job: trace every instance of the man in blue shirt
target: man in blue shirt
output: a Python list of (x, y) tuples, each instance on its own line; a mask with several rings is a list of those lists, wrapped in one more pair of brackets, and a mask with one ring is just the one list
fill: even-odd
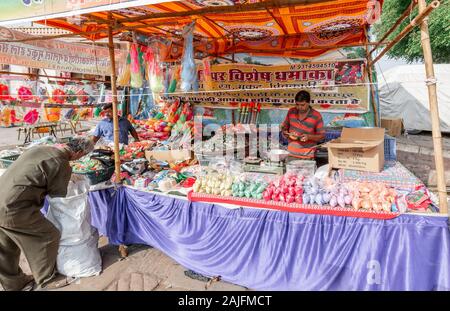
[[(97, 126), (95, 130), (93, 136), (93, 140), (95, 144), (102, 137), (110, 142), (114, 141), (113, 116), (112, 104), (107, 104), (102, 108), (105, 118)], [(128, 145), (128, 135), (130, 132), (135, 141), (139, 141), (138, 135), (136, 131), (130, 122), (130, 121), (123, 117), (119, 117), (119, 143), (123, 144)]]

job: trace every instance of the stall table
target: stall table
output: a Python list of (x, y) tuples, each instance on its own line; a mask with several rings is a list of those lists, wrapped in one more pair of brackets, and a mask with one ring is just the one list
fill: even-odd
[(258, 290), (450, 290), (450, 235), (448, 218), (444, 215), (405, 214), (391, 220), (387, 220), (306, 214), (194, 202), (190, 202), (186, 198), (143, 191), (124, 186), (114, 190), (110, 189), (91, 192), (90, 197), (92, 222), (102, 235), (107, 236), (111, 244), (147, 244), (159, 249), (185, 267), (207, 276), (221, 276), (222, 280)]

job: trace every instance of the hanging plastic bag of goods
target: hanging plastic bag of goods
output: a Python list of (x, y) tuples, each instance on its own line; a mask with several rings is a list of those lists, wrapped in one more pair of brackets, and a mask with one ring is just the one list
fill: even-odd
[(141, 68), (140, 55), (139, 48), (138, 44), (134, 43), (131, 46), (130, 54), (131, 62), (131, 87), (138, 88), (142, 87), (143, 83), (143, 77)]
[(198, 89), (197, 72), (194, 57), (194, 53), (193, 38), (195, 25), (195, 21), (185, 28), (183, 32), (184, 42), (184, 48), (182, 60), (181, 79), (181, 91), (186, 92), (192, 90), (197, 91)]
[(164, 74), (161, 65), (159, 51), (149, 46), (146, 51), (144, 58), (147, 64), (146, 69), (147, 67), (147, 77), (152, 93), (159, 93), (163, 91), (164, 85), (163, 87)]

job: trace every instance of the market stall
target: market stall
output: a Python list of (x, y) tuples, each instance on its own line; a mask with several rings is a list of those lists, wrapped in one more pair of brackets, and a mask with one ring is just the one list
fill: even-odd
[[(201, 273), (255, 289), (290, 290), (448, 290), (450, 286), (448, 216), (442, 190), (438, 199), (395, 158), (395, 143), (379, 129), (344, 129), (318, 145), (328, 151), (327, 165), (318, 167), (314, 161), (284, 162), (287, 155), (276, 131), (271, 131), (270, 138), (261, 134), (269, 131), (261, 125), (279, 124), (298, 89), (312, 89), (313, 107), (335, 116), (328, 119), (327, 124), (361, 122), (356, 127), (377, 125), (377, 107), (371, 75), (372, 60), (334, 61), (273, 68), (232, 64), (214, 66), (204, 60), (197, 71), (194, 57), (199, 54), (221, 57), (238, 52), (310, 58), (343, 46), (369, 45), (366, 30), (368, 23), (366, 2), (357, 3), (341, 0), (338, 5), (320, 1), (259, 1), (249, 4), (209, 7), (196, 1), (167, 3), (143, 7), (148, 16), (137, 10), (97, 13), (85, 18), (98, 22), (97, 30), (89, 23), (90, 34), (97, 38), (105, 37), (107, 30), (110, 46), (115, 137), (114, 146), (100, 146), (96, 153), (74, 164), (74, 173), (87, 175), (93, 186), (90, 196), (93, 225), (114, 244), (144, 243), (158, 248), (186, 267)], [(150, 87), (160, 106), (149, 113), (149, 118), (133, 121), (144, 141), (124, 146), (118, 145), (117, 92), (116, 81), (142, 87), (145, 77), (150, 81)], [(158, 40), (143, 48), (134, 35), (127, 62), (116, 78), (113, 33), (121, 28), (172, 39), (168, 44)], [(205, 137), (203, 127), (208, 125), (208, 117), (195, 123), (196, 117), (206, 117), (205, 111), (224, 108), (212, 137)], [(74, 27), (66, 18), (47, 21), (49, 25), (77, 29), (81, 35), (85, 34), (83, 23)], [(159, 57), (167, 61), (181, 58), (181, 66), (163, 67)], [(433, 10), (422, 3), (418, 23)], [(262, 21), (254, 22), (240, 12), (257, 15)], [(299, 22), (305, 9), (311, 22)], [(325, 9), (330, 10), (330, 18), (323, 19), (320, 14)], [(341, 7), (346, 7), (352, 18), (342, 16)], [(306, 40), (309, 45), (298, 48)], [(197, 146), (189, 148), (194, 139)], [(169, 26), (176, 19), (176, 27)]]

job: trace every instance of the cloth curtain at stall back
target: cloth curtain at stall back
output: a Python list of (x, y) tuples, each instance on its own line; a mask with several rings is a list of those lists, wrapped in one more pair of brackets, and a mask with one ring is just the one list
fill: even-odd
[(371, 219), (303, 214), (243, 208), (229, 209), (218, 205), (194, 202), (140, 191), (122, 187), (117, 192), (102, 220), (93, 218), (94, 225), (105, 229), (111, 244), (126, 244), (143, 243), (159, 249), (187, 268), (208, 276), (221, 276), (223, 280), (258, 290), (450, 290), (450, 236), (447, 218), (406, 215), (384, 221)]

